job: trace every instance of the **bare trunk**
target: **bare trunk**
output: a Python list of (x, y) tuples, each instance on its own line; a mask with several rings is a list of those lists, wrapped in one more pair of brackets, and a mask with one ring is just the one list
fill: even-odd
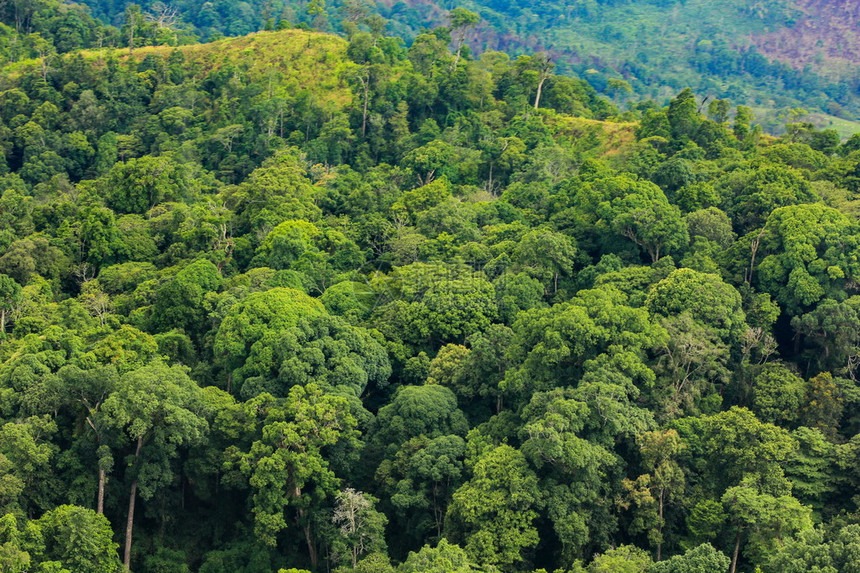
[(318, 565), (318, 556), (316, 547), (313, 538), (310, 525), (305, 519), (305, 514), (304, 510), (299, 510), (300, 516), (304, 522), (303, 528), (310, 559), (312, 570), (316, 570)]
[(366, 137), (366, 129), (368, 110), (369, 88), (369, 71), (368, 69), (367, 78), (363, 81), (364, 95), (363, 109), (362, 128), (362, 137)]
[(537, 91), (535, 100), (534, 105), (534, 109), (538, 110), (542, 92), (542, 87), (547, 77), (542, 77), (537, 87)]
[[(128, 512), (126, 528), (124, 554), (124, 563), (125, 571), (130, 571), (130, 565), (134, 515), (136, 495), (139, 481), (135, 478), (131, 486), (130, 492)], [(139, 460), (143, 442), (143, 435), (137, 441), (134, 466), (136, 471), (137, 463)]]
[(739, 529), (736, 536), (735, 545), (730, 569), (730, 573), (735, 573), (736, 569), (741, 539), (741, 530)]
[(764, 233), (764, 229), (763, 229), (756, 238), (752, 240), (751, 245), (751, 258), (749, 270), (746, 280), (747, 283), (751, 283), (753, 277), (755, 262), (757, 254), (761, 239)]
[(433, 503), (434, 519), (436, 523), (437, 535), (441, 537), (441, 525), (442, 527), (441, 512), (438, 507), (437, 494), (438, 484), (434, 483), (432, 491), (433, 493)]
[(104, 514), (104, 499), (105, 485), (106, 477), (105, 470), (100, 468), (98, 472), (98, 485), (97, 508), (97, 514)]
[(460, 37), (458, 43), (457, 51), (455, 57), (455, 59), (452, 65), (452, 71), (456, 69), (460, 58), (461, 52), (462, 47), (465, 39), (465, 32)]
[[(301, 523), (303, 530), (311, 564), (311, 569), (316, 570), (318, 563), (318, 553), (314, 541), (310, 525), (306, 518), (306, 514), (304, 509), (298, 509), (298, 521)], [(293, 491), (293, 497), (295, 500), (299, 500), (301, 496), (301, 488), (294, 484)], [(292, 472), (290, 472), (291, 477), (292, 479)]]
[(658, 525), (658, 535), (657, 552), (656, 559), (658, 562), (661, 560), (662, 538), (663, 517), (664, 501), (664, 492), (662, 487), (659, 494)]
[(132, 484), (130, 494), (127, 520), (125, 537), (124, 558), (124, 563), (125, 571), (130, 571), (130, 565), (132, 541), (133, 524), (136, 494), (138, 485), (138, 481), (136, 479)]

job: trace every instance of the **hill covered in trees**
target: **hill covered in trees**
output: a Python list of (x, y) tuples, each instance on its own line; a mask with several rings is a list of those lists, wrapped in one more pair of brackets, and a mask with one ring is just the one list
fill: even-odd
[[(514, 55), (549, 52), (561, 73), (579, 76), (623, 104), (630, 98), (667, 101), (684, 87), (692, 87), (703, 96), (726, 98), (777, 113), (799, 107), (857, 121), (860, 117), (860, 30), (856, 4), (832, 0), (775, 0), (751, 2), (744, 0), (594, 0), (523, 2), (476, 0), (463, 5), (479, 14), (481, 21), (467, 36), (467, 44), (478, 53), (493, 49)], [(244, 2), (182, 0), (172, 3), (176, 19), (205, 39), (221, 34), (244, 35), (284, 21), (342, 33), (365, 11), (386, 18), (388, 31), (411, 42), (424, 29), (448, 24), (449, 3), (427, 0), (383, 1), (345, 0), (298, 2), (283, 0), (249, 0)], [(100, 0), (86, 0), (95, 15), (116, 26), (123, 26), (125, 4)], [(147, 0), (140, 3), (145, 11), (163, 13), (165, 3)], [(619, 88), (618, 81), (627, 81), (633, 94)], [(770, 127), (775, 130), (784, 120), (775, 118)], [(818, 121), (825, 126), (830, 119), (822, 116)]]
[(373, 15), (357, 17), (347, 39), (296, 28), (201, 44), (132, 10), (125, 28), (106, 27), (76, 7), (4, 3), (3, 51), (0, 95), (0, 570), (14, 572), (227, 572), (628, 571), (632, 573), (850, 571), (860, 550), (858, 375), (860, 348), (860, 135), (846, 140), (795, 117), (780, 139), (762, 135), (750, 108), (680, 90), (665, 107), (651, 103), (623, 113), (585, 81), (555, 74), (544, 55), (473, 54), (459, 43), (462, 29), (436, 28), (410, 42), (384, 35)]

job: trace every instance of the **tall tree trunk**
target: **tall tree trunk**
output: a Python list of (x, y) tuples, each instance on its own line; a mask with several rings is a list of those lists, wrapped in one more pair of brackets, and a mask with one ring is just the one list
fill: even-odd
[(104, 514), (104, 498), (106, 475), (105, 470), (99, 467), (98, 476), (98, 484), (97, 507), (97, 514)]
[(465, 37), (465, 31), (463, 31), (460, 36), (458, 42), (457, 50), (456, 52), (455, 59), (452, 65), (451, 70), (456, 70), (461, 54), (461, 50), (464, 43)]
[(436, 524), (437, 536), (441, 537), (442, 513), (439, 508), (437, 498), (438, 483), (434, 482), (432, 490), (433, 496), (433, 506), (434, 520)]
[[(100, 455), (98, 463), (99, 464), (98, 477), (97, 510), (97, 514), (103, 514), (104, 502), (104, 496), (106, 477), (106, 471), (101, 467), (102, 461)], [(86, 417), (86, 421), (90, 426), (96, 435), (96, 442), (101, 444), (101, 436), (94, 422), (93, 416), (98, 407), (97, 405), (95, 408), (89, 408), (90, 414)]]
[[(309, 556), (313, 570), (317, 570), (318, 560), (318, 555), (315, 543), (313, 537), (310, 524), (306, 518), (306, 513), (304, 509), (300, 508), (297, 513), (299, 521), (302, 525)], [(301, 497), (301, 488), (297, 485), (293, 485), (293, 498), (298, 501)], [(292, 471), (290, 471), (291, 482), (292, 480)]]
[(535, 100), (534, 105), (534, 109), (538, 110), (542, 92), (542, 87), (544, 83), (547, 78), (543, 75), (537, 87), (537, 91)]
[(299, 512), (300, 516), (303, 522), (303, 529), (311, 563), (311, 569), (316, 571), (318, 564), (318, 556), (316, 546), (313, 537), (310, 524), (306, 519), (305, 512), (302, 508)]
[[(130, 490), (129, 504), (126, 528), (124, 555), (124, 565), (126, 572), (130, 571), (130, 565), (134, 515), (136, 495), (138, 487), (138, 479), (135, 477)], [(136, 472), (143, 443), (143, 436), (138, 438), (135, 455), (134, 468)]]
[(748, 273), (745, 272), (745, 279), (748, 284), (752, 282), (753, 275), (755, 268), (755, 263), (758, 249), (760, 245), (760, 242), (764, 234), (764, 227), (756, 238), (752, 240), (751, 245), (751, 256), (750, 265)]
[(739, 549), (741, 540), (741, 531), (739, 528), (736, 536), (735, 545), (730, 569), (730, 573), (735, 573), (736, 571), (737, 562), (739, 553)]
[(659, 496), (658, 523), (658, 537), (657, 550), (656, 561), (661, 561), (662, 537), (663, 518), (664, 502), (664, 489), (661, 487)]
[(369, 66), (364, 79), (360, 78), (363, 86), (363, 92), (364, 98), (363, 105), (362, 128), (362, 137), (366, 137), (366, 130), (368, 110), (369, 88)]
[(138, 481), (134, 480), (131, 487), (125, 536), (124, 559), (124, 563), (125, 571), (130, 571), (130, 565), (132, 541), (133, 525), (135, 502), (138, 485)]

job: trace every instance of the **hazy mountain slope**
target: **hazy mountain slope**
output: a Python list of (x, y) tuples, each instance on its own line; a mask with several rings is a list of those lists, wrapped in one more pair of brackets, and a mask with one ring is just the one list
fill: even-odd
[[(470, 37), (471, 45), (480, 50), (495, 49), (513, 52), (550, 51), (562, 69), (582, 75), (602, 90), (611, 76), (627, 78), (639, 96), (665, 98), (690, 85), (703, 94), (776, 108), (798, 105), (858, 117), (858, 27), (857, 4), (827, 0), (778, 0), (767, 2), (692, 0), (677, 2), (662, 0), (539, 2), (479, 0), (474, 5), (485, 21)], [(382, 12), (399, 24), (421, 17), (443, 18), (444, 7), (423, 0), (415, 0), (407, 4), (398, 1)]]
[(857, 75), (856, 65), (860, 63), (860, 3), (843, 0), (796, 0), (795, 5), (803, 14), (792, 27), (787, 27), (754, 37), (753, 41), (758, 48), (768, 56), (791, 64), (797, 67), (808, 65), (825, 75)]
[[(860, 8), (856, 3), (836, 0), (613, 0), (470, 0), (461, 2), (434, 0), (384, 0), (366, 5), (388, 19), (388, 33), (412, 40), (421, 30), (447, 24), (447, 12), (460, 4), (479, 13), (483, 22), (467, 36), (473, 51), (499, 50), (514, 54), (548, 51), (562, 72), (581, 76), (605, 92), (610, 78), (623, 78), (631, 84), (635, 98), (670, 98), (687, 86), (702, 94), (769, 109), (804, 107), (852, 119), (860, 118), (860, 67)], [(244, 34), (280, 22), (313, 24), (306, 0), (250, 0), (246, 2), (179, 0), (174, 3), (184, 21), (205, 38), (221, 33), (229, 35)], [(118, 25), (122, 23), (123, 3), (110, 0), (87, 0), (95, 15)], [(344, 0), (327, 2), (327, 28), (338, 31), (347, 12)], [(143, 10), (151, 10), (157, 2), (142, 0)]]

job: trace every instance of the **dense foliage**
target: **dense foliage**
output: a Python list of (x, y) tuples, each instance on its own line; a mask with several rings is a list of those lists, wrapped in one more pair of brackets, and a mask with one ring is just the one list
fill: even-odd
[[(348, 40), (292, 29), (204, 45), (53, 52), (6, 67), (0, 93), (0, 562), (2, 571), (114, 572), (126, 565), (139, 572), (389, 571), (562, 571), (577, 572), (848, 571), (856, 567), (860, 540), (857, 366), (860, 362), (860, 142), (794, 122), (780, 140), (762, 136), (748, 108), (718, 104), (704, 117), (694, 93), (684, 89), (665, 107), (644, 105), (639, 123), (618, 122), (618, 110), (582, 81), (554, 75), (545, 56), (469, 55), (457, 25), (420, 34), (407, 50), (401, 40), (383, 36), (372, 20), (358, 21)], [(35, 34), (24, 23), (14, 46)], [(474, 20), (467, 11), (454, 12), (463, 27)]]
[[(178, 0), (168, 3), (157, 0), (140, 0), (142, 13), (151, 15), (139, 40), (174, 41), (193, 31), (203, 39), (242, 35), (264, 29), (295, 25), (347, 34), (360, 19), (371, 14), (376, 27), (412, 42), (431, 25), (463, 25), (454, 35), (454, 47), (464, 42), (477, 53), (497, 49), (513, 55), (549, 52), (562, 73), (580, 76), (619, 103), (650, 98), (666, 101), (688, 85), (704, 96), (729, 99), (768, 110), (768, 130), (778, 130), (784, 122), (780, 116), (798, 107), (856, 121), (860, 115), (860, 77), (857, 73), (860, 31), (854, 6), (838, 0), (720, 0), (544, 0), (540, 2), (513, 2), (498, 0), (473, 0), (466, 5), (480, 18), (464, 17), (465, 11), (449, 17), (450, 3), (430, 0), (419, 2), (384, 2), (376, 0), (243, 0)], [(113, 0), (82, 0), (100, 20), (123, 28), (129, 20), (126, 3)], [(822, 115), (816, 119), (823, 124), (836, 119)]]

